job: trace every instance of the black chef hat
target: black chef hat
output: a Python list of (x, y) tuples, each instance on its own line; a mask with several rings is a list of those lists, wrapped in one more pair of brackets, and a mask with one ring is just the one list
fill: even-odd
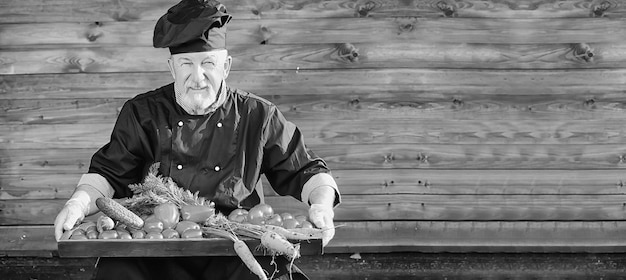
[(216, 0), (183, 0), (169, 9), (168, 12), (159, 19), (155, 27), (153, 41), (154, 47), (161, 48), (169, 48), (171, 54), (206, 51), (216, 49), (226, 49), (226, 28), (225, 24), (230, 21), (231, 15), (227, 14), (225, 6)]

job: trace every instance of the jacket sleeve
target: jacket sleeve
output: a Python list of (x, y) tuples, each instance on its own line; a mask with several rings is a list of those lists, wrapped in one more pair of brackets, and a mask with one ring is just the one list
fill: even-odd
[(302, 201), (302, 192), (304, 184), (313, 176), (320, 173), (331, 173), (325, 161), (317, 156), (306, 148), (301, 132), (294, 124), (286, 120), (280, 111), (274, 106), (270, 107), (268, 120), (264, 125), (262, 144), (264, 142), (262, 166), (261, 171), (266, 177), (276, 192), (281, 195), (290, 195), (297, 199)]
[(135, 110), (128, 100), (122, 108), (113, 129), (109, 142), (95, 153), (92, 157), (89, 169), (89, 173), (96, 173), (101, 175), (108, 181), (115, 191), (114, 198), (128, 197), (133, 194), (128, 187), (129, 184), (137, 183), (142, 180), (147, 157), (150, 145), (149, 140), (137, 119)]

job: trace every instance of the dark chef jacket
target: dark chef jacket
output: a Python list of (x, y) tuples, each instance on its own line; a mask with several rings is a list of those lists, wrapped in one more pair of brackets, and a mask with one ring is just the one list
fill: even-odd
[(259, 180), (260, 174), (264, 173), (275, 191), (281, 195), (290, 195), (300, 200), (303, 185), (315, 174), (330, 172), (325, 162), (306, 149), (299, 129), (292, 123), (287, 121), (275, 105), (251, 93), (224, 87), (221, 91), (225, 102), (211, 113), (204, 115), (190, 115), (176, 103), (173, 83), (156, 90), (141, 94), (126, 102), (121, 110), (111, 136), (110, 142), (97, 151), (92, 158), (89, 173), (97, 173), (106, 178), (115, 191), (114, 198), (127, 197), (133, 195), (127, 185), (140, 182), (153, 162), (160, 162), (160, 173), (171, 178), (180, 186), (207, 198), (226, 210), (238, 207), (250, 207), (260, 202), (255, 187)]

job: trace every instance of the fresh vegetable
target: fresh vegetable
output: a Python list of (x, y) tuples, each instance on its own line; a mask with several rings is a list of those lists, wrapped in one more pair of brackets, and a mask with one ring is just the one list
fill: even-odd
[(163, 227), (169, 229), (174, 228), (178, 222), (180, 217), (179, 208), (174, 204), (169, 202), (158, 205), (154, 208), (154, 216), (163, 222)]
[[(268, 279), (264, 271), (258, 262), (254, 257), (252, 253), (246, 243), (238, 238), (234, 233), (210, 227), (204, 227), (204, 229), (207, 233), (230, 239), (234, 242), (233, 246), (234, 250), (239, 257), (249, 270), (256, 275), (262, 280), (266, 280)], [(224, 218), (223, 220), (228, 220)]]
[(162, 239), (164, 238), (161, 232), (153, 231), (149, 232), (147, 232), (145, 236), (145, 239)]
[(299, 226), (300, 224), (298, 221), (292, 218), (288, 219), (284, 219), (282, 225), (283, 228), (288, 229), (293, 229)]
[(145, 238), (146, 232), (142, 230), (134, 230), (130, 232), (133, 239), (141, 239)]
[(266, 248), (270, 250), (273, 254), (284, 255), (290, 260), (293, 260), (300, 257), (299, 245), (295, 245), (290, 242), (280, 235), (275, 232), (271, 231), (267, 231), (261, 235), (261, 244)]
[(199, 223), (203, 223), (210, 217), (215, 214), (215, 208), (203, 205), (183, 205), (180, 209), (180, 214), (182, 219), (185, 220), (194, 222)]
[(196, 223), (191, 221), (180, 221), (176, 226), (175, 230), (181, 235), (186, 231), (192, 229), (197, 229), (199, 230), (200, 228), (199, 224)]
[(117, 231), (115, 230), (105, 230), (101, 232), (98, 238), (101, 239), (117, 239), (119, 236)]
[(203, 233), (201, 229), (197, 228), (199, 229), (192, 228), (192, 229), (185, 230), (181, 235), (181, 238), (186, 239), (196, 239), (201, 238), (203, 237)]
[(270, 231), (275, 232), (286, 238), (290, 240), (304, 240), (317, 239), (321, 239), (323, 234), (323, 229), (317, 229), (313, 228), (309, 229), (301, 229), (303, 228), (298, 229), (294, 228), (295, 229), (288, 229), (278, 226), (266, 225), (262, 226), (267, 230), (265, 231)]
[(78, 227), (86, 232), (93, 228), (95, 231), (96, 227), (96, 223), (92, 221), (85, 221), (78, 225)]
[(267, 218), (264, 224), (277, 226), (282, 226), (283, 221), (281, 215), (277, 214), (273, 214)]
[(232, 221), (236, 222), (241, 223), (245, 222), (247, 219), (248, 211), (242, 208), (238, 208), (231, 211), (231, 212), (228, 217), (229, 220)]
[(132, 197), (128, 198), (121, 202), (125, 206), (132, 211), (141, 215), (146, 214), (152, 214), (155, 206), (168, 202), (173, 203), (180, 208), (184, 205), (204, 205), (210, 207), (214, 207), (214, 203), (200, 196), (198, 192), (192, 194), (189, 190), (181, 189), (170, 177), (163, 177), (158, 174), (160, 163), (156, 162), (149, 169), (148, 173), (144, 179), (140, 184), (131, 184), (129, 187), (133, 193)]
[(147, 232), (162, 232), (164, 228), (164, 224), (160, 219), (153, 215), (151, 216), (150, 216), (144, 221), (144, 225), (142, 229)]
[(94, 226), (93, 229), (86, 232), (86, 234), (85, 234), (88, 239), (97, 239), (99, 234), (98, 233), (96, 228)]
[(314, 227), (311, 222), (310, 222), (306, 220), (301, 222), (298, 228), (307, 228), (311, 229), (314, 228)]
[(251, 220), (261, 218), (265, 220), (274, 214), (273, 208), (268, 204), (266, 204), (260, 203), (262, 204), (258, 204), (251, 208), (248, 212), (248, 220)]
[(233, 247), (235, 252), (239, 256), (243, 263), (247, 266), (250, 271), (259, 277), (259, 279), (266, 280), (268, 279), (264, 271), (258, 262), (254, 257), (249, 248), (245, 242), (239, 239), (235, 240)]
[(143, 220), (137, 215), (114, 200), (110, 198), (106, 197), (101, 197), (96, 200), (96, 204), (98, 208), (106, 215), (111, 218), (134, 228), (141, 228), (143, 225)]
[(97, 220), (96, 226), (99, 233), (101, 233), (104, 231), (108, 230), (112, 230), (114, 227), (114, 222), (110, 217), (106, 216), (99, 216)]
[(180, 237), (180, 235), (176, 230), (169, 228), (168, 229), (164, 229), (162, 233), (163, 237), (163, 238), (168, 239), (176, 239)]
[(126, 231), (118, 231), (118, 239), (133, 239), (130, 233)]

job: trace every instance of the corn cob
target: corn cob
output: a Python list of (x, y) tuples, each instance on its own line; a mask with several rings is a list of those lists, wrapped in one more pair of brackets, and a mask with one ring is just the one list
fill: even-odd
[(123, 206), (119, 203), (112, 199), (107, 197), (101, 197), (96, 200), (96, 204), (100, 211), (102, 211), (106, 215), (114, 220), (118, 221), (131, 227), (138, 229), (143, 227), (144, 221), (137, 215)]

